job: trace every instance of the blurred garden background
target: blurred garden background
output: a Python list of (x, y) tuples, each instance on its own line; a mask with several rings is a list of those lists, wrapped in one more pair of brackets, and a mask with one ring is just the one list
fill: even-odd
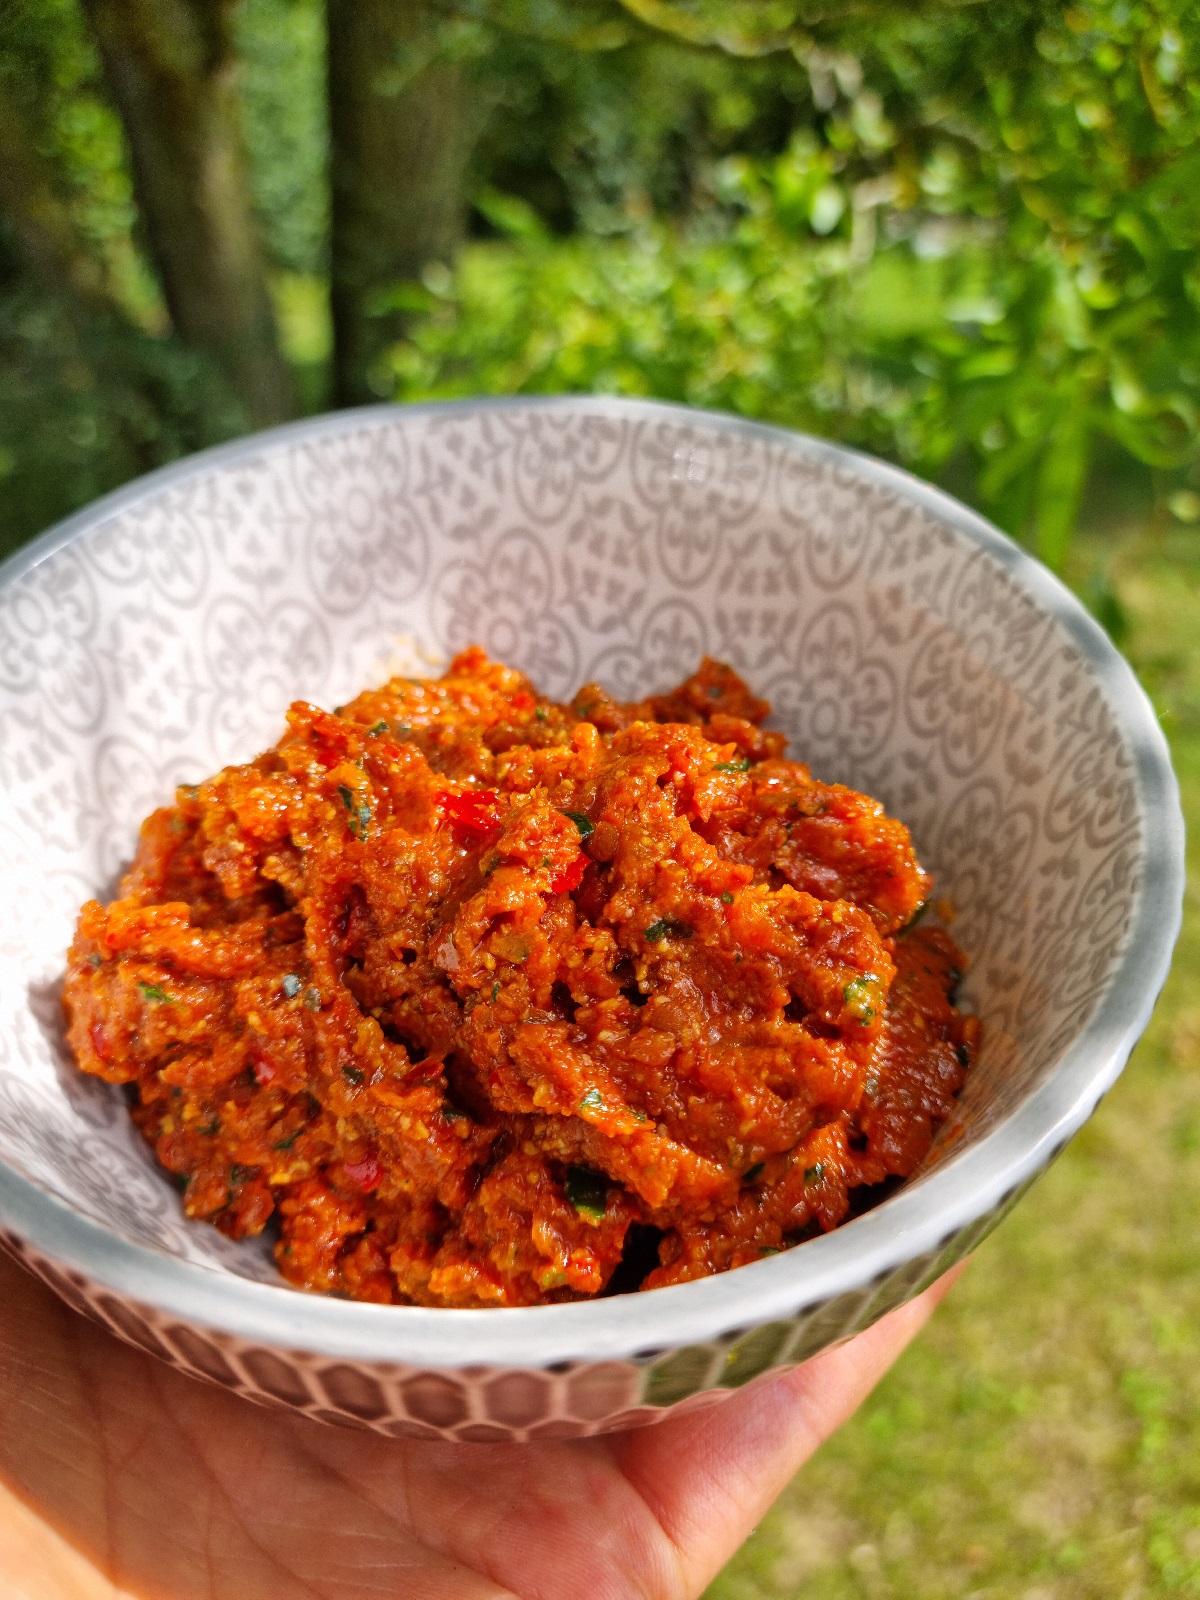
[[(1064, 575), (1132, 659), (1171, 736), (1190, 820), (1200, 813), (1200, 0), (338, 0), (0, 0), (0, 555), (125, 479), (221, 438), (336, 405), (493, 393), (583, 391), (659, 396), (801, 427), (892, 458), (975, 504)], [(1200, 980), (1200, 908), (1193, 878), (1175, 972), (1132, 1067), (1085, 1133), (985, 1247), (938, 1321), (856, 1419), (800, 1477), (712, 1589), (713, 1600), (867, 1597), (1044, 1600), (1200, 1594)]]

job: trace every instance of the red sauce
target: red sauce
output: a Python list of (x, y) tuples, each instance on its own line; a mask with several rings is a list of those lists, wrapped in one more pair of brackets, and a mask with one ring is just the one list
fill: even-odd
[(149, 817), (119, 899), (82, 908), (65, 990), (71, 1044), (82, 1070), (136, 1088), (135, 1121), (183, 1190), (185, 1211), (238, 1238), (278, 1224), (277, 1262), (290, 1283), (356, 1298), (452, 1306), (520, 1305), (679, 1282), (754, 1261), (844, 1220), (855, 1194), (914, 1171), (962, 1085), (980, 1030), (951, 1003), (963, 959), (944, 931), (910, 926), (930, 893), (906, 829), (866, 795), (815, 781), (762, 723), (769, 709), (728, 668), (709, 660), (673, 693), (626, 706), (589, 685), (567, 706), (544, 700), (524, 677), (467, 649), (438, 681), (397, 679), (331, 714), (297, 702), (283, 740), (252, 762), (227, 769)]

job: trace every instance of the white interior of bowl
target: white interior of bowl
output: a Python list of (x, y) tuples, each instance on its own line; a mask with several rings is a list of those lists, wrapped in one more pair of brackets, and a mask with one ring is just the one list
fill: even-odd
[(529, 673), (545, 693), (565, 697), (587, 679), (631, 698), (678, 682), (706, 652), (730, 661), (775, 707), (775, 720), (817, 775), (868, 790), (911, 827), (921, 858), (958, 914), (953, 933), (972, 960), (964, 999), (984, 1017), (984, 1048), (944, 1142), (965, 1151), (1043, 1085), (1109, 985), (1138, 908), (1145, 834), (1133, 759), (1093, 656), (1030, 584), (1027, 566), (971, 516), (892, 470), (811, 440), (670, 407), (581, 401), (349, 413), (200, 458), (120, 494), (0, 587), (0, 873), (9, 912), (0, 928), (0, 1157), (21, 1175), (126, 1239), (217, 1270), (277, 1282), (268, 1252), (184, 1221), (176, 1195), (131, 1128), (118, 1092), (76, 1073), (62, 1047), (58, 987), (78, 905), (112, 890), (145, 813), (170, 797), (174, 785), (251, 756), (279, 735), (283, 710), (294, 697), (332, 705), (397, 668), (422, 671), (472, 641)]

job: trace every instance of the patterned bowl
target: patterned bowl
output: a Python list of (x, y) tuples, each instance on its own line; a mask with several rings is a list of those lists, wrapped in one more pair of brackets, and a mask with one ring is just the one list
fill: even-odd
[[(0, 568), (0, 877), (11, 910), (0, 928), (0, 1240), (72, 1304), (144, 1350), (258, 1401), (388, 1433), (475, 1441), (569, 1436), (631, 1426), (710, 1399), (857, 1331), (922, 1288), (985, 1235), (1088, 1116), (1127, 1060), (1167, 971), (1181, 913), (1183, 829), (1168, 754), (1151, 707), (1105, 636), (1054, 578), (970, 511), (892, 468), (822, 442), (717, 415), (614, 399), (572, 398), (369, 409), (300, 423), (202, 454), (149, 476), (67, 521)], [(63, 1048), (58, 989), (77, 905), (111, 889), (144, 813), (186, 782), (272, 743), (292, 697), (337, 703), (408, 653), (436, 658), (476, 640), (560, 697), (591, 677), (630, 699), (680, 680), (706, 651), (730, 660), (775, 705), (777, 721), (819, 775), (867, 789), (911, 825), (920, 855), (960, 914), (954, 934), (972, 959), (964, 999), (984, 1017), (984, 1051), (924, 1170), (877, 1209), (791, 1251), (710, 1280), (592, 1303), (482, 1312), (387, 1307), (306, 1296), (282, 1286), (263, 1242), (238, 1244), (189, 1221), (130, 1124), (118, 1092), (76, 1074)]]

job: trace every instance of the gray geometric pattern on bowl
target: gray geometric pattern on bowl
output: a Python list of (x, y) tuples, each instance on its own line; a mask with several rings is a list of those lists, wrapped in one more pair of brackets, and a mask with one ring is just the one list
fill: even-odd
[[(793, 1363), (871, 1323), (968, 1251), (1079, 1127), (1123, 1067), (1165, 977), (1181, 911), (1183, 830), (1167, 749), (1148, 701), (1103, 634), (1054, 578), (973, 513), (897, 470), (833, 445), (727, 417), (649, 403), (583, 397), (372, 409), (303, 422), (196, 456), (127, 487), (61, 525), (0, 568), (0, 874), (11, 913), (0, 932), (0, 1240), (73, 1304), (145, 1350), (259, 1401), (389, 1433), (492, 1440), (592, 1433), (652, 1420), (674, 1405), (706, 1403), (771, 1367)], [(594, 1303), (480, 1312), (366, 1305), (302, 1295), (282, 1286), (263, 1241), (237, 1243), (188, 1220), (127, 1119), (119, 1093), (74, 1071), (63, 1047), (58, 988), (76, 909), (87, 896), (108, 893), (134, 845), (138, 820), (174, 788), (269, 745), (292, 698), (332, 705), (395, 670), (420, 671), (474, 641), (560, 697), (592, 678), (627, 698), (677, 682), (707, 652), (729, 660), (775, 707), (775, 720), (818, 775), (869, 790), (911, 826), (920, 856), (959, 913), (954, 935), (972, 958), (964, 999), (984, 1017), (984, 1051), (924, 1170), (886, 1203), (831, 1234), (719, 1278)]]

